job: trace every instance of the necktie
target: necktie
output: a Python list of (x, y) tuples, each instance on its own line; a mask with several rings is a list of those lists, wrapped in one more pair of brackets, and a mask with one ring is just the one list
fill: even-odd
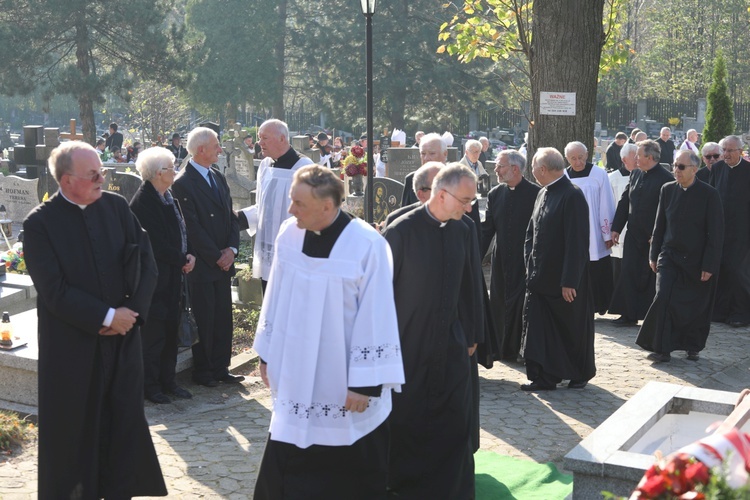
[(215, 181), (213, 177), (213, 173), (209, 170), (208, 173), (208, 177), (210, 185), (214, 193), (215, 197), (217, 200), (221, 200), (220, 194), (217, 186)]

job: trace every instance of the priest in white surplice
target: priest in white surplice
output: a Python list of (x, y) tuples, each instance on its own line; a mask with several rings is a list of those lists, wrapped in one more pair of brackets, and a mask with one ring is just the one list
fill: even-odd
[(391, 410), (391, 390), (400, 391), (404, 376), (393, 290), (393, 267), (390, 249), (385, 240), (367, 224), (339, 209), (344, 195), (342, 182), (328, 168), (314, 165), (302, 167), (295, 173), (291, 188), (289, 212), (295, 217), (282, 223), (276, 243), (270, 277), (253, 346), (262, 359), (261, 376), (272, 392), (273, 408), (269, 436), (257, 480), (255, 499), (302, 498), (385, 498), (389, 432), (386, 420)]
[(289, 193), (294, 173), (303, 166), (314, 163), (309, 158), (296, 152), (289, 144), (289, 133), (287, 124), (277, 119), (270, 119), (261, 124), (258, 133), (260, 147), (264, 157), (259, 166), (256, 188), (256, 204), (241, 210), (238, 214), (240, 229), (246, 229), (250, 235), (255, 237), (252, 265), (253, 278), (261, 278), (264, 292), (269, 276), (274, 250), (274, 244), (282, 222), (289, 217)]

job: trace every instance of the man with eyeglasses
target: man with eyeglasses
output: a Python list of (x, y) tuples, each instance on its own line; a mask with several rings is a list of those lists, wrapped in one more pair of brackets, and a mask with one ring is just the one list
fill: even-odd
[(671, 361), (671, 351), (686, 350), (688, 360), (697, 361), (705, 345), (710, 329), (711, 315), (720, 263), (724, 228), (723, 216), (718, 191), (695, 177), (701, 160), (692, 150), (681, 150), (676, 157), (673, 170), (676, 180), (662, 186), (649, 255), (649, 265), (656, 276), (656, 294), (640, 329), (636, 343), (652, 353), (647, 358), (657, 362)]
[(652, 235), (655, 217), (662, 185), (673, 180), (673, 175), (659, 164), (660, 148), (656, 141), (646, 140), (637, 143), (638, 148), (636, 158), (637, 169), (631, 172), (628, 184), (618, 202), (612, 227), (612, 238), (615, 245), (620, 244), (620, 235), (627, 223), (627, 237), (624, 242), (622, 266), (619, 279), (615, 286), (609, 310), (609, 314), (619, 314), (622, 316), (612, 321), (615, 326), (636, 326), (638, 320), (643, 319), (653, 299), (655, 292), (655, 276), (648, 264), (649, 243)]
[(39, 352), (39, 437), (38, 498), (128, 498), (136, 496), (164, 496), (167, 492), (144, 413), (143, 374), (140, 328), (148, 314), (157, 277), (156, 266), (148, 237), (123, 197), (102, 191), (103, 178), (100, 159), (93, 147), (83, 142), (69, 141), (53, 150), (48, 161), (50, 171), (59, 184), (59, 191), (29, 214), (24, 223), (24, 247), (27, 266), (37, 292)]
[(721, 266), (718, 279), (716, 300), (713, 316), (714, 321), (723, 322), (735, 327), (747, 326), (750, 322), (750, 195), (750, 163), (743, 158), (743, 140), (738, 136), (728, 136), (719, 141), (723, 152), (723, 160), (713, 165), (710, 177), (710, 184), (716, 188), (722, 201), (725, 227), (725, 236)]
[(705, 167), (699, 169), (696, 175), (698, 179), (706, 183), (709, 183), (709, 181), (711, 170), (714, 164), (721, 160), (723, 152), (720, 145), (715, 142), (707, 142), (702, 149), (702, 157)]
[(483, 326), (481, 272), (476, 237), (462, 219), (471, 209), (476, 196), (476, 175), (467, 167), (454, 163), (441, 169), (433, 181), (429, 200), (390, 224), (384, 234), (393, 252), (394, 292), (406, 381), (400, 394), (394, 394), (391, 428), (389, 487), (393, 495), (408, 498), (474, 498), (474, 464), (472, 452), (472, 401), (470, 359), (476, 348), (476, 338)]
[(489, 192), (485, 219), (481, 224), (481, 235), (480, 256), (484, 256), (494, 241), (491, 269), (490, 302), (495, 327), (489, 339), (496, 360), (518, 360), (521, 342), (526, 269), (523, 255), (527, 228), (540, 187), (524, 178), (523, 174), (526, 164), (525, 156), (514, 150), (504, 150), (499, 153), (494, 169), (500, 183)]
[(594, 313), (588, 281), (589, 251), (589, 210), (583, 193), (565, 174), (565, 160), (555, 148), (539, 148), (532, 159), (532, 173), (542, 188), (538, 193), (527, 230), (525, 252), (527, 292), (525, 302), (525, 321), (522, 354), (525, 358), (527, 377), (531, 383), (521, 385), (521, 390), (531, 392), (554, 390), (563, 379), (569, 380), (567, 387), (571, 389), (583, 389), (596, 373), (594, 353)]

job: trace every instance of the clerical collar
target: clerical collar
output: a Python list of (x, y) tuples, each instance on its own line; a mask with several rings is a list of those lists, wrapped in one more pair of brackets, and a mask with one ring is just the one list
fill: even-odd
[(625, 166), (623, 166), (618, 169), (620, 174), (624, 177), (628, 177), (630, 174), (630, 173)]
[(549, 183), (544, 187), (547, 188), (548, 188), (559, 181), (564, 177), (566, 177), (563, 175), (561, 176), (555, 180)]
[(311, 230), (309, 231), (315, 234), (316, 236), (320, 236), (326, 234), (326, 232), (330, 231), (332, 227), (338, 219), (341, 214), (341, 212), (340, 208), (339, 208), (336, 214), (331, 223), (330, 225), (325, 228), (319, 231)]
[(696, 180), (696, 178), (694, 178), (692, 183), (689, 186), (685, 187), (684, 188), (681, 184), (680, 187), (684, 190), (682, 191), (686, 191), (695, 184)]
[(82, 210), (84, 210), (88, 205), (83, 204), (79, 204), (74, 202), (65, 196), (61, 190), (60, 189), (60, 194), (65, 200), (74, 205), (76, 205)]
[(742, 161), (742, 158), (739, 158), (741, 159), (736, 163), (738, 164), (733, 165), (729, 165), (727, 162), (728, 167), (732, 169), (739, 165)]
[(441, 228), (445, 226), (446, 225), (448, 221), (441, 221), (434, 216), (430, 211), (428, 206), (424, 204), (425, 211), (429, 217), (439, 224)]
[(271, 166), (274, 168), (290, 169), (300, 160), (300, 156), (291, 146), (286, 152), (273, 162)]

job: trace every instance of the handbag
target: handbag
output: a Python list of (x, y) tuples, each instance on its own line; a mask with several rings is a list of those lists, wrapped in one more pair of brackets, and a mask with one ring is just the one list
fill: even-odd
[(177, 337), (177, 347), (190, 347), (199, 341), (198, 327), (194, 317), (190, 303), (188, 281), (184, 275), (182, 280), (183, 288), (183, 298)]

